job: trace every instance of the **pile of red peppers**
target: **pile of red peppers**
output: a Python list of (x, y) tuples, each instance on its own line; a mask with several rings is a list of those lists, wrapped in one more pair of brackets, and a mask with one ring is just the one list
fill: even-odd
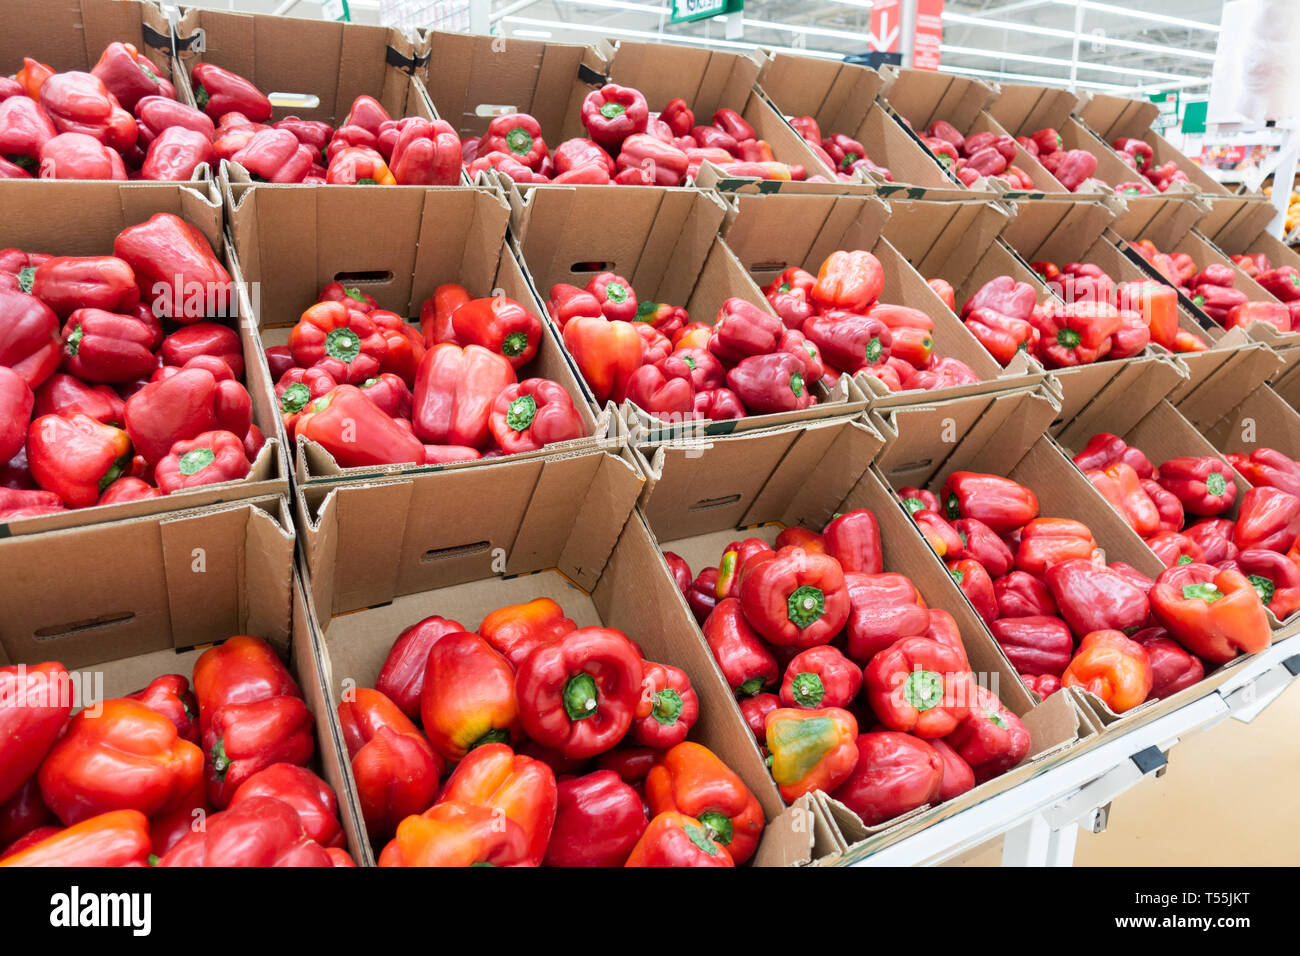
[(419, 326), (382, 307), (363, 290), (334, 281), (326, 285), (292, 329), (287, 346), (268, 347), (266, 354), (286, 435), (311, 440), (327, 450), (341, 467), (399, 464), (432, 465), (534, 451), (546, 445), (582, 437), (587, 429), (565, 387), (552, 380), (517, 375), (535, 358), (542, 336), (541, 320), (520, 303), (503, 295), (474, 299), (460, 284), (441, 285), (422, 306)]
[(776, 161), (770, 146), (737, 111), (725, 107), (715, 111), (710, 125), (697, 125), (693, 110), (680, 98), (671, 100), (660, 113), (650, 112), (645, 96), (634, 88), (610, 83), (588, 94), (581, 105), (581, 120), (588, 137), (567, 139), (550, 151), (536, 118), (526, 113), (509, 113), (494, 118), (483, 136), (465, 139), (462, 154), (472, 180), (483, 170), (494, 169), (519, 184), (538, 183), (608, 185), (682, 186), (694, 180), (704, 162), (713, 163), (726, 175), (788, 181), (806, 179), (804, 166)]
[(1292, 266), (1272, 268), (1266, 255), (1232, 257), (1233, 262), (1278, 301), (1250, 300), (1243, 291), (1235, 287), (1237, 274), (1235, 268), (1219, 263), (1212, 263), (1202, 268), (1185, 252), (1165, 254), (1150, 239), (1141, 239), (1131, 245), (1148, 263), (1210, 318), (1225, 328), (1247, 328), (1255, 322), (1268, 323), (1282, 334), (1300, 327), (1300, 273)]
[(964, 137), (950, 122), (938, 120), (932, 123), (927, 133), (920, 137), (939, 163), (965, 185), (970, 186), (983, 177), (1000, 178), (1012, 189), (1031, 190), (1035, 187), (1027, 172), (1013, 164), (1018, 154), (1016, 138), (983, 130)]
[(201, 654), (190, 678), (167, 673), (125, 697), (92, 702), (72, 716), (69, 674), (59, 662), (0, 668), (0, 698), (19, 705), (0, 708), (0, 867), (213, 866), (355, 866), (347, 851), (334, 790), (308, 767), (315, 754), (314, 720), (295, 681), (269, 644), (256, 637), (239, 634)]
[(393, 643), (374, 683), (339, 705), (339, 717), (370, 840), (379, 849), (379, 866), (734, 866), (746, 862), (755, 852), (766, 821), (761, 806), (737, 775), (707, 748), (688, 739), (701, 709), (688, 674), (673, 665), (647, 660), (638, 645), (620, 629), (577, 626), (554, 600), (542, 597), (491, 611), (472, 633), (457, 621), (432, 615), (406, 628)]
[[(792, 127), (804, 138), (810, 149), (834, 171), (838, 181), (852, 181), (856, 171), (860, 170), (878, 175), (886, 181), (894, 181), (890, 169), (878, 165), (871, 160), (861, 142), (841, 133), (836, 133), (824, 138), (815, 119), (809, 115), (789, 119)], [(809, 182), (822, 181), (824, 177), (808, 177)]]
[(1142, 175), (1144, 179), (1117, 184), (1114, 188), (1115, 192), (1122, 195), (1152, 195), (1157, 192), (1164, 193), (1175, 183), (1190, 181), (1187, 175), (1174, 160), (1156, 166), (1153, 147), (1143, 139), (1128, 137), (1119, 137), (1111, 143), (1120, 160)]
[(684, 559), (669, 551), (663, 555), (764, 754), (782, 797), (788, 801), (821, 789), (853, 810), (869, 825), (877, 825), (922, 806), (948, 800), (1017, 765), (1031, 749), (1030, 733), (995, 693), (976, 683), (954, 617), (942, 609), (929, 607), (909, 577), (884, 570), (879, 523), (871, 510), (857, 509), (837, 515), (818, 533), (798, 526), (782, 529), (773, 546), (755, 536), (727, 544), (717, 566), (704, 567), (695, 577)]
[(266, 439), (252, 420), (251, 398), (243, 384), (245, 360), (241, 338), (229, 321), (235, 298), (229, 275), (200, 230), (172, 214), (160, 213), (117, 234), (111, 256), (63, 256), (12, 249), (0, 250), (0, 521), (57, 513), (67, 509), (160, 497), (197, 486), (237, 480), (247, 476)]

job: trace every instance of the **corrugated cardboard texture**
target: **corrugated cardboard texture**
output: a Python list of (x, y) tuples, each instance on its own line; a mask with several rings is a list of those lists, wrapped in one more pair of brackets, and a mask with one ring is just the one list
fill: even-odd
[(11, 661), (59, 660), (71, 668), (148, 652), (224, 639), (235, 633), (255, 633), (282, 647), (287, 644), (290, 619), (289, 592), (285, 585), (292, 568), (294, 537), (284, 498), (267, 498), (207, 509), (95, 525), (79, 529), (20, 536), (0, 541), (0, 574), (7, 583), (0, 596), (0, 647)]
[(1158, 106), (1147, 99), (1135, 99), (1096, 92), (1080, 95), (1077, 111), (1084, 122), (1101, 137), (1109, 142), (1119, 137), (1139, 137), (1148, 130), (1160, 112)]
[(519, 38), (474, 36), (433, 31), (428, 34), (430, 62), (426, 87), (440, 118), (452, 124), (463, 137), (482, 136), (495, 114), (524, 111), (538, 120), (545, 138), (553, 147), (569, 137), (586, 137), (580, 118), (580, 106), (587, 93), (598, 87), (606, 68), (605, 60), (593, 46), (532, 41)]
[[(885, 275), (881, 301), (909, 306), (925, 312), (935, 322), (934, 339), (937, 354), (962, 360), (982, 379), (980, 385), (938, 390), (928, 394), (926, 400), (1038, 382), (1042, 375), (1035, 369), (1027, 373), (1023, 360), (1004, 370), (987, 352), (905, 258), (881, 234), (889, 219), (891, 207), (875, 197), (846, 196), (836, 197), (809, 196), (743, 197), (736, 197), (736, 212), (729, 217), (724, 240), (759, 287), (769, 284), (785, 267), (800, 266), (816, 275), (823, 261), (837, 249), (862, 249), (872, 252), (880, 261)], [(878, 379), (862, 374), (856, 381), (874, 406), (919, 401), (917, 394), (889, 393)]]
[(1076, 94), (1068, 90), (1031, 84), (1001, 83), (996, 85), (997, 95), (987, 107), (989, 113), (1013, 135), (1028, 135), (1037, 130), (1049, 127), (1058, 128), (1068, 121), (1076, 104)]
[(1251, 392), (1245, 399), (1228, 409), (1219, 421), (1203, 429), (1203, 433), (1219, 452), (1248, 454), (1260, 448), (1272, 448), (1295, 460), (1300, 460), (1300, 414), (1267, 385), (1261, 385)]
[[(186, 78), (185, 93), (192, 98), (188, 77), (196, 62), (212, 63), (240, 74), (274, 99), (276, 93), (314, 96), (320, 101), (317, 107), (300, 104), (276, 107), (274, 119), (294, 115), (339, 125), (359, 95), (375, 97), (395, 119), (416, 114), (423, 104), (417, 87), (410, 82), (412, 75), (424, 75), (423, 54), (402, 31), (386, 27), (181, 7), (176, 27), (177, 48)], [(401, 67), (389, 64), (390, 51)]]
[(1242, 330), (1233, 330), (1228, 333), (1236, 347), (1231, 349), (1224, 347), (1228, 339), (1221, 340), (1220, 347), (1195, 357), (1205, 356), (1198, 364), (1187, 361), (1194, 356), (1183, 357), (1192, 374), (1187, 386), (1174, 392), (1169, 399), (1190, 422), (1202, 429), (1212, 426), (1230, 409), (1243, 400), (1260, 385), (1274, 376), (1283, 363), (1278, 354), (1262, 344), (1245, 343)]
[[(229, 268), (231, 261), (225, 254), (222, 211), (214, 184), (150, 184), (80, 181), (46, 181), (38, 189), (20, 181), (0, 180), (0, 208), (6, 212), (0, 220), (0, 248), (13, 247), (59, 255), (111, 255), (115, 238), (124, 228), (144, 222), (160, 212), (176, 215), (198, 228)], [(254, 497), (288, 494), (281, 443), (275, 438), (279, 417), (261, 389), (257, 368), (264, 360), (260, 346), (245, 318), (245, 304), (240, 304), (240, 318), (231, 323), (239, 332), (247, 370), (245, 381), (253, 401), (253, 420), (269, 438), (245, 479), (196, 488), (159, 498), (82, 509), (0, 523), (0, 536), (38, 533), (103, 521), (112, 521)]]
[[(630, 460), (601, 451), (549, 459), (497, 460), (478, 469), (413, 475), (405, 479), (370, 483), (347, 482), (299, 487), (297, 505), (312, 593), (321, 611), (336, 614), (385, 602), (406, 594), (474, 579), (486, 573), (515, 574), (556, 567), (584, 587), (592, 586), (640, 492), (643, 479)], [(491, 507), (465, 509), (464, 501), (490, 501)]]
[(1121, 362), (1099, 363), (1097, 368), (1115, 370), (1115, 375), (1094, 393), (1093, 398), (1085, 406), (1070, 414), (1063, 405), (1061, 416), (1054, 422), (1053, 433), (1061, 444), (1078, 450), (1094, 433), (1130, 427), (1171, 394), (1185, 379), (1185, 369), (1164, 357), (1153, 356), (1146, 359)]
[(823, 508), (833, 507), (849, 493), (883, 443), (879, 436), (867, 426), (847, 419), (831, 419), (798, 426), (748, 432), (704, 442), (678, 442), (638, 445), (636, 451), (644, 458), (647, 480), (639, 505), (658, 537), (668, 539), (736, 528), (781, 518), (796, 497), (823, 496)]

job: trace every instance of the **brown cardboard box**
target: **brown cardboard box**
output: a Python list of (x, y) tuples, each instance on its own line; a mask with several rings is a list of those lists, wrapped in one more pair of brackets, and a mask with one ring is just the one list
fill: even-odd
[(206, 647), (238, 633), (263, 637), (287, 660), (316, 722), (317, 753), (312, 766), (340, 796), (340, 815), (352, 857), (361, 860), (358, 834), (343, 806), (343, 758), (332, 733), (309, 627), (303, 588), (294, 567), (294, 535), (291, 514), (284, 497), (271, 497), (168, 515), (159, 515), (0, 541), (0, 564), (8, 583), (0, 597), (0, 665), (58, 660), (71, 671), (76, 685), (100, 700), (132, 693), (162, 674), (178, 673), (190, 678), (195, 663)]
[(934, 321), (935, 354), (964, 361), (981, 379), (980, 383), (922, 393), (914, 391), (892, 393), (879, 379), (862, 373), (854, 379), (872, 407), (932, 401), (1001, 388), (1038, 384), (1044, 376), (1037, 364), (1018, 356), (1006, 370), (998, 364), (893, 245), (882, 235), (890, 218), (890, 206), (878, 198), (857, 196), (798, 196), (764, 197), (742, 196), (735, 199), (736, 210), (728, 216), (724, 240), (759, 287), (768, 285), (787, 267), (799, 266), (816, 275), (822, 262), (835, 250), (860, 249), (872, 252), (881, 262), (886, 279), (880, 301), (920, 308)]
[[(990, 106), (998, 96), (998, 89), (977, 79), (932, 71), (888, 66), (881, 69), (886, 82), (881, 98), (918, 136), (926, 134), (933, 123), (940, 120), (948, 121), (965, 136), (986, 131), (998, 135), (1013, 135), (990, 113)], [(1018, 146), (1014, 165), (1024, 171), (1034, 183), (1036, 191), (1026, 193), (995, 177), (978, 180), (974, 185), (981, 190), (991, 190), (999, 195), (1048, 195), (1068, 199), (1077, 194), (1070, 193), (1033, 156)]]
[[(167, 188), (136, 183), (49, 181), (36, 190), (18, 180), (0, 181), (0, 207), (7, 213), (0, 222), (0, 247), (14, 247), (60, 255), (111, 255), (116, 234), (159, 213), (171, 213), (198, 227), (228, 267), (232, 264), (223, 254), (222, 209), (214, 183), (169, 184)], [(0, 524), (0, 535), (31, 533), (182, 509), (251, 497), (287, 493), (287, 476), (281, 443), (276, 437), (277, 414), (267, 395), (260, 349), (254, 330), (245, 319), (247, 303), (239, 301), (240, 318), (234, 322), (242, 340), (246, 369), (244, 381), (253, 400), (253, 419), (268, 439), (245, 479), (204, 486), (160, 498), (80, 509)]]
[[(715, 194), (689, 189), (630, 188), (622, 186), (550, 187), (513, 194), (512, 231), (518, 238), (524, 264), (539, 298), (547, 297), (552, 286), (563, 282), (583, 287), (596, 272), (611, 270), (629, 279), (640, 301), (664, 302), (685, 307), (693, 321), (713, 323), (721, 306), (731, 297), (740, 297), (769, 312), (768, 302), (737, 259), (717, 235), (729, 206)], [(866, 403), (853, 383), (843, 380), (830, 391), (817, 384), (820, 403), (802, 411), (752, 416), (732, 421), (674, 421), (638, 412), (643, 426), (662, 436), (720, 434), (861, 411)]]
[(1153, 164), (1158, 167), (1172, 160), (1188, 175), (1189, 184), (1176, 186), (1172, 189), (1182, 190), (1190, 187), (1204, 194), (1215, 196), (1229, 196), (1230, 190), (1212, 178), (1198, 165), (1178, 150), (1150, 126), (1159, 113), (1158, 105), (1146, 100), (1136, 100), (1123, 97), (1095, 92), (1083, 94), (1079, 99), (1077, 111), (1084, 123), (1109, 145), (1120, 137), (1141, 139), (1153, 147), (1154, 155)]
[[(161, 5), (147, 0), (13, 0), (4, 6), (5, 28), (0, 35), (0, 75), (12, 75), (22, 68), (24, 58), (29, 57), (52, 67), (57, 71), (91, 71), (109, 44), (116, 41), (133, 45), (140, 54), (148, 58), (160, 75), (170, 80), (180, 92), (184, 71), (172, 58), (171, 27)], [(216, 172), (203, 165), (197, 169), (193, 178), (204, 182)]]
[[(546, 595), (556, 600), (580, 626), (599, 625), (620, 628), (641, 644), (646, 654), (686, 670), (700, 699), (700, 718), (690, 737), (710, 748), (741, 776), (760, 801), (769, 820), (758, 862), (769, 865), (799, 864), (834, 848), (827, 830), (807, 813), (785, 809), (707, 648), (690, 623), (682, 598), (634, 505), (643, 479), (632, 460), (604, 452), (569, 458), (495, 465), (472, 477), (464, 472), (449, 473), (436, 487), (427, 475), (370, 484), (354, 482), (301, 489), (297, 498), (319, 651), (331, 708), (348, 686), (370, 686), (400, 630), (435, 612), (473, 627), (492, 609)], [(453, 505), (471, 493), (492, 500), (494, 507), (468, 515)], [(344, 787), (356, 826), (363, 827), (350, 774)], [(458, 496), (453, 482), (473, 481)]]
[[(540, 317), (545, 315), (505, 238), (509, 211), (499, 192), (467, 187), (395, 190), (379, 186), (320, 191), (277, 186), (230, 188), (230, 226), (233, 254), (254, 298), (250, 319), (264, 346), (286, 345), (290, 330), (326, 283), (340, 278), (374, 296), (382, 306), (408, 317), (418, 316), (422, 304), (440, 284), (458, 282), (479, 297), (500, 290)], [(556, 444), (525, 456), (561, 453), (590, 446), (605, 437), (610, 416), (589, 407), (557, 339), (545, 323), (537, 357), (519, 372), (521, 379), (537, 375), (559, 381), (573, 397), (587, 429), (587, 438)], [(397, 472), (478, 467), (477, 461), (442, 466), (402, 465), (342, 469), (321, 446), (301, 438), (294, 450), (293, 465), (298, 481), (343, 477), (366, 477)], [(269, 384), (264, 355), (258, 363)], [(287, 441), (277, 414), (277, 433)]]
[[(1111, 203), (1099, 197), (1095, 200), (1064, 203), (1047, 200), (1016, 200), (1013, 205), (1013, 217), (1001, 237), (1023, 262), (1051, 261), (1061, 267), (1072, 261), (1099, 265), (1117, 284), (1147, 279), (1147, 275), (1104, 236), (1117, 211)], [(1073, 368), (1054, 369), (1048, 375), (1061, 400), (1061, 415), (1053, 425), (1053, 431), (1072, 420), (1085, 407), (1125, 402), (1132, 389), (1150, 389), (1154, 383), (1160, 398), (1168, 394), (1171, 374), (1175, 381), (1189, 374), (1183, 365), (1158, 346), (1152, 346), (1128, 360), (1105, 360)], [(1060, 283), (1047, 282), (1048, 289), (1059, 298), (1065, 298)], [(1184, 327), (1199, 328), (1189, 314), (1182, 316)]]
[[(648, 477), (640, 508), (662, 548), (682, 556), (695, 572), (717, 561), (724, 547), (738, 536), (758, 536), (771, 543), (783, 527), (800, 526), (819, 531), (835, 513), (868, 507), (880, 522), (885, 569), (909, 575), (931, 606), (946, 609), (955, 617), (975, 673), (1024, 720), (1034, 740), (1029, 759), (1019, 767), (951, 802), (869, 828), (850, 811), (823, 795), (819, 797), (840, 828), (845, 847), (870, 837), (873, 849), (892, 841), (892, 833), (915, 830), (1016, 783), (1048, 765), (1075, 741), (1080, 726), (1077, 712), (1065, 696), (1036, 705), (943, 567), (869, 462), (879, 439), (860, 423), (810, 423), (799, 433), (752, 434), (717, 440), (708, 447), (679, 442), (635, 445)], [(848, 862), (867, 850), (856, 846), (851, 855), (818, 863)]]
[(1072, 116), (1076, 101), (1076, 94), (1067, 90), (1031, 84), (1004, 84), (997, 85), (997, 96), (988, 108), (992, 117), (1016, 137), (1029, 136), (1040, 129), (1056, 128), (1061, 137), (1063, 150), (1082, 149), (1095, 155), (1099, 163), (1093, 177), (1106, 187), (1099, 190), (1086, 189), (1074, 195), (1085, 195), (1089, 192), (1109, 194), (1113, 185), (1141, 178), (1139, 174), (1120, 161), (1109, 146)]
[[(766, 53), (758, 85), (785, 117), (813, 116), (824, 138), (839, 132), (861, 142), (872, 162), (891, 170), (892, 182), (875, 173), (855, 174), (855, 183), (875, 187), (875, 193), (885, 197), (899, 193), (908, 198), (952, 199), (970, 198), (974, 193), (948, 175), (902, 123), (876, 100), (884, 79), (870, 67), (783, 52)], [(843, 183), (846, 192), (858, 191), (854, 183)]]
[[(1126, 242), (1118, 244), (1129, 255), (1128, 246), (1141, 239), (1150, 239), (1160, 251), (1171, 255), (1177, 252), (1188, 253), (1200, 270), (1213, 263), (1229, 267), (1235, 274), (1234, 287), (1246, 294), (1250, 301), (1278, 302), (1275, 298), (1237, 266), (1222, 252), (1202, 236), (1195, 227), (1209, 212), (1210, 204), (1199, 196), (1184, 195), (1175, 197), (1129, 197), (1123, 201), (1127, 207), (1114, 224), (1113, 231)], [(1300, 333), (1281, 333), (1266, 323), (1255, 322), (1245, 331), (1252, 340), (1264, 342), (1277, 349), (1292, 348), (1300, 344)], [(1226, 331), (1180, 293), (1180, 303), (1194, 316), (1212, 341), (1218, 341)], [(1163, 279), (1143, 262), (1137, 262), (1155, 277)], [(1131, 258), (1138, 254), (1133, 250)]]

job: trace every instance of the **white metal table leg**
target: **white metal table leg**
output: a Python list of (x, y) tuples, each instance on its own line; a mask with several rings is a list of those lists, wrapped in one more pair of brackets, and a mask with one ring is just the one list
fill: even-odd
[(1026, 820), (1005, 833), (1003, 850), (1002, 865), (1008, 867), (1046, 866), (1053, 843), (1053, 833), (1042, 813), (1035, 813)]
[(1058, 830), (1050, 830), (1046, 865), (1053, 867), (1073, 867), (1074, 857), (1079, 827), (1078, 823), (1072, 823)]

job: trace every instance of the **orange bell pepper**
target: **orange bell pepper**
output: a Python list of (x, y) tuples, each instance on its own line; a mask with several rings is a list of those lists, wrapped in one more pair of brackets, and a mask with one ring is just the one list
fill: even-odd
[(0, 867), (101, 867), (146, 866), (151, 852), (148, 818), (137, 810), (117, 810), (92, 817), (56, 833), (16, 854), (0, 859)]
[(555, 775), (548, 765), (539, 760), (517, 754), (507, 745), (494, 743), (475, 748), (461, 762), (451, 776), (439, 799), (439, 803), (462, 803), (485, 807), (503, 815), (521, 827), (528, 847), (524, 857), (524, 865), (541, 866), (557, 810), (557, 787)]
[(479, 635), (508, 660), (516, 669), (535, 648), (561, 637), (577, 628), (576, 624), (565, 616), (563, 609), (554, 601), (548, 598), (537, 598), (524, 604), (506, 606), (489, 613), (483, 620), (478, 630)]
[(522, 827), (499, 812), (486, 806), (454, 802), (438, 803), (420, 816), (409, 816), (398, 825), (396, 837), (385, 846), (378, 859), (378, 866), (385, 867), (465, 867), (477, 865), (510, 866), (525, 866), (530, 844)]
[(1101, 630), (1085, 635), (1074, 657), (1061, 678), (1064, 687), (1080, 687), (1096, 695), (1117, 714), (1137, 706), (1147, 699), (1153, 683), (1153, 675), (1149, 660), (1143, 647), (1125, 636), (1121, 631)]
[(1271, 631), (1263, 603), (1249, 579), (1236, 570), (1220, 570), (1210, 565), (1193, 563), (1170, 567), (1159, 576), (1149, 595), (1151, 610), (1156, 619), (1185, 648), (1209, 663), (1227, 663), (1241, 652), (1252, 653), (1263, 650), (1271, 641)]
[(424, 732), (435, 750), (448, 761), (459, 761), (478, 746), (494, 743), (510, 743), (518, 727), (518, 712), (514, 688), (514, 672), (507, 660), (478, 634), (447, 634), (431, 647), (427, 661), (421, 700), (421, 713)]
[(705, 746), (691, 742), (682, 742), (662, 754), (645, 779), (645, 793), (651, 812), (656, 815), (668, 811), (680, 812), (696, 819), (703, 825), (710, 839), (725, 847), (737, 865), (745, 862), (756, 852), (765, 821), (764, 814), (756, 798), (733, 771)]
[(1145, 538), (1160, 530), (1160, 514), (1156, 505), (1142, 485), (1140, 477), (1130, 465), (1120, 462), (1104, 469), (1088, 471), (1084, 475), (1138, 535)]
[(1016, 557), (1016, 569), (1041, 577), (1050, 566), (1074, 559), (1092, 560), (1097, 553), (1097, 545), (1090, 530), (1082, 523), (1069, 518), (1036, 518), (1023, 527)]
[(811, 292), (812, 299), (825, 310), (840, 309), (861, 313), (874, 304), (883, 289), (884, 277), (882, 265), (872, 253), (864, 250), (845, 251), (840, 249), (828, 256), (819, 269), (817, 281)]
[(625, 862), (625, 867), (640, 867), (735, 866), (734, 861), (724, 846), (709, 836), (706, 828), (700, 821), (681, 813), (667, 811), (656, 816), (650, 823)]

